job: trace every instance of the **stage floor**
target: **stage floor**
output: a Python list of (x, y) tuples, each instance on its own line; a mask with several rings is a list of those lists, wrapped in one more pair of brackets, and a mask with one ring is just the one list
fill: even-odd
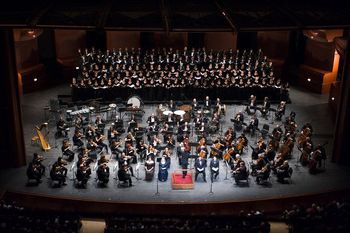
[[(95, 171), (91, 176), (86, 189), (77, 189), (72, 180), (68, 180), (68, 185), (58, 188), (50, 188), (49, 180), (44, 177), (43, 182), (38, 186), (30, 187), (26, 186), (26, 167), (1, 171), (0, 186), (2, 190), (6, 190), (51, 196), (56, 196), (68, 198), (117, 202), (163, 203), (194, 203), (217, 202), (232, 202), (252, 200), (269, 199), (304, 195), (348, 188), (350, 183), (350, 171), (349, 167), (335, 164), (330, 162), (330, 155), (332, 150), (334, 122), (332, 121), (327, 102), (328, 96), (304, 92), (296, 88), (291, 88), (290, 95), (292, 104), (287, 105), (286, 115), (292, 111), (296, 111), (296, 120), (299, 127), (306, 122), (311, 122), (315, 132), (313, 138), (314, 144), (328, 142), (327, 148), (328, 159), (325, 172), (314, 175), (309, 174), (307, 168), (296, 166), (296, 159), (300, 153), (295, 147), (290, 163), (294, 171), (291, 184), (281, 184), (276, 181), (276, 177), (272, 174), (271, 185), (263, 186), (255, 184), (254, 177), (250, 176), (249, 186), (236, 186), (229, 172), (226, 177), (226, 168), (221, 162), (220, 174), (217, 180), (213, 183), (212, 190), (213, 194), (210, 194), (209, 169), (207, 169), (207, 183), (203, 182), (200, 175), (192, 190), (172, 190), (171, 183), (171, 173), (179, 168), (175, 152), (171, 161), (171, 167), (169, 171), (169, 177), (167, 181), (158, 183), (158, 188), (159, 195), (155, 195), (157, 191), (156, 175), (158, 170), (157, 165), (154, 179), (150, 182), (144, 180), (144, 168), (141, 164), (139, 175), (140, 180), (133, 179), (134, 186), (127, 188), (119, 188), (115, 179), (116, 172), (112, 172), (116, 161), (110, 162), (111, 176), (107, 188), (99, 188), (95, 179)], [(31, 161), (33, 152), (39, 152), (47, 158), (43, 163), (48, 168), (61, 154), (61, 139), (55, 141), (53, 136), (55, 131), (55, 122), (49, 122), (50, 131), (49, 136), (49, 141), (53, 149), (47, 152), (42, 152), (39, 146), (31, 144), (31, 139), (35, 132), (34, 125), (40, 125), (44, 120), (44, 106), (48, 105), (49, 100), (55, 98), (59, 94), (69, 94), (70, 90), (68, 86), (60, 86), (43, 91), (24, 95), (22, 99), (22, 111), (24, 131), (24, 136), (26, 144), (27, 161)], [(243, 109), (243, 105), (227, 105), (227, 113), (223, 122), (223, 131), (232, 125), (230, 118), (238, 111)], [(156, 105), (144, 105), (145, 114), (141, 126), (146, 126), (145, 121), (150, 114), (155, 111)], [(272, 119), (264, 120), (260, 117), (259, 129), (265, 123), (270, 123), (270, 130), (272, 127)], [(251, 148), (242, 155), (245, 161), (250, 162)], [(257, 138), (248, 136), (251, 146)], [(73, 179), (73, 172), (69, 170), (68, 177)], [(275, 126), (281, 122), (273, 122)], [(70, 137), (74, 133), (71, 128)]]

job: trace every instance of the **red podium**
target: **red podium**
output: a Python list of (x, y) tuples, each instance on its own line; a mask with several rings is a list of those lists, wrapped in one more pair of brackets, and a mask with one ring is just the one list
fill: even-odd
[(193, 175), (191, 171), (188, 171), (184, 179), (183, 177), (182, 170), (177, 170), (172, 173), (172, 189), (176, 190), (193, 189), (194, 187)]

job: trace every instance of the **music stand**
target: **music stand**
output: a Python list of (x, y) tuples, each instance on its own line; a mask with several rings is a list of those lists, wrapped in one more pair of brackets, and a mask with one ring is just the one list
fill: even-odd
[(139, 169), (141, 165), (141, 164), (142, 163), (138, 162), (135, 169), (136, 171), (136, 175), (135, 180), (136, 178), (137, 182), (142, 179), (140, 178), (139, 177)]

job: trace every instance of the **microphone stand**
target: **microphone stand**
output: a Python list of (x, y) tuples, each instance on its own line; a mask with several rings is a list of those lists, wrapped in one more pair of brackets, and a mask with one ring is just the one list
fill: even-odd
[[(208, 194), (211, 195), (215, 194), (214, 193), (213, 190), (213, 185), (212, 178), (210, 178), (210, 190)], [(212, 174), (211, 175), (212, 177)]]
[(158, 196), (160, 195), (159, 190), (159, 172), (157, 173), (156, 188), (156, 193), (153, 195)]

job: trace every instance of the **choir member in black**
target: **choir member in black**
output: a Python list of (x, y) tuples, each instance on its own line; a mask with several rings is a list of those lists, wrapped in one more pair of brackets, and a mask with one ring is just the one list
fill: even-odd
[(211, 182), (213, 182), (215, 178), (216, 179), (219, 174), (219, 161), (215, 155), (210, 162), (211, 179)]
[(71, 149), (71, 143), (67, 140), (63, 140), (63, 144), (61, 148), (63, 155), (64, 156), (68, 157), (67, 161), (73, 161), (74, 159), (74, 153)]
[(233, 179), (234, 178), (236, 183), (239, 183), (240, 179), (241, 180), (247, 179), (248, 175), (247, 169), (245, 164), (242, 160), (239, 164), (239, 166), (232, 171), (233, 175)]
[(267, 180), (270, 175), (271, 171), (270, 165), (268, 162), (262, 169), (258, 170), (257, 169), (256, 177), (256, 181), (258, 185), (259, 183), (260, 185), (261, 181)]
[(289, 164), (287, 160), (285, 160), (282, 165), (278, 166), (276, 170), (277, 172), (277, 181), (282, 183), (284, 179), (285, 178), (289, 176)]
[(68, 170), (65, 166), (67, 165), (67, 162), (60, 157), (59, 157), (57, 161), (53, 164), (50, 172), (50, 176), (52, 180), (56, 180), (59, 181), (59, 186), (64, 185), (66, 185), (66, 178)]
[(251, 135), (254, 135), (255, 131), (258, 129), (259, 121), (257, 117), (256, 118), (256, 114), (254, 114), (251, 118), (250, 122), (249, 123), (246, 127), (244, 131), (246, 133), (251, 133)]
[(261, 108), (260, 111), (263, 117), (266, 117), (269, 111), (271, 105), (270, 101), (268, 97), (265, 97)]
[(200, 156), (196, 159), (195, 164), (195, 181), (197, 181), (197, 178), (199, 174), (202, 174), (203, 175), (203, 179), (205, 183), (206, 181), (206, 174), (205, 169), (207, 165), (206, 162), (207, 161)]
[(281, 120), (283, 115), (285, 114), (286, 104), (286, 102), (285, 101), (281, 101), (277, 108), (275, 115), (276, 116), (276, 120)]
[[(101, 183), (105, 186), (109, 181), (110, 170), (107, 164), (107, 162), (101, 162), (101, 164), (99, 160), (99, 165), (97, 171), (96, 171), (98, 179)], [(106, 161), (108, 161), (107, 159)]]
[(248, 106), (247, 104), (246, 110), (249, 115), (256, 112), (256, 96), (252, 95), (251, 95), (248, 101)]
[(78, 147), (78, 149), (81, 149), (84, 145), (84, 141), (83, 143), (82, 139), (84, 136), (80, 131), (79, 129), (76, 129), (74, 134), (73, 137), (73, 145)]
[(103, 141), (105, 138), (105, 136), (99, 132), (97, 132), (95, 136), (94, 140), (98, 147), (101, 152), (103, 149), (103, 147), (108, 154), (109, 149), (108, 151), (108, 148), (107, 143), (106, 145)]
[(153, 179), (155, 170), (155, 161), (151, 158), (153, 157), (149, 156), (145, 163), (145, 180), (147, 181), (151, 181)]
[(28, 179), (35, 179), (37, 183), (37, 184), (41, 183), (41, 178), (45, 173), (45, 168), (42, 164), (41, 162), (45, 159), (44, 158), (36, 153), (33, 154), (33, 158), (32, 160), (29, 164), (26, 172), (27, 174)]
[(118, 178), (119, 180), (124, 182), (128, 182), (129, 187), (133, 186), (132, 185), (132, 181), (130, 173), (131, 170), (131, 174), (133, 174), (131, 169), (130, 171), (130, 167), (131, 168), (126, 161), (122, 163), (119, 167), (118, 174)]
[(62, 117), (61, 116), (56, 125), (57, 129), (57, 135), (61, 135), (67, 137), (68, 133), (68, 131), (67, 133), (68, 129), (67, 125)]

